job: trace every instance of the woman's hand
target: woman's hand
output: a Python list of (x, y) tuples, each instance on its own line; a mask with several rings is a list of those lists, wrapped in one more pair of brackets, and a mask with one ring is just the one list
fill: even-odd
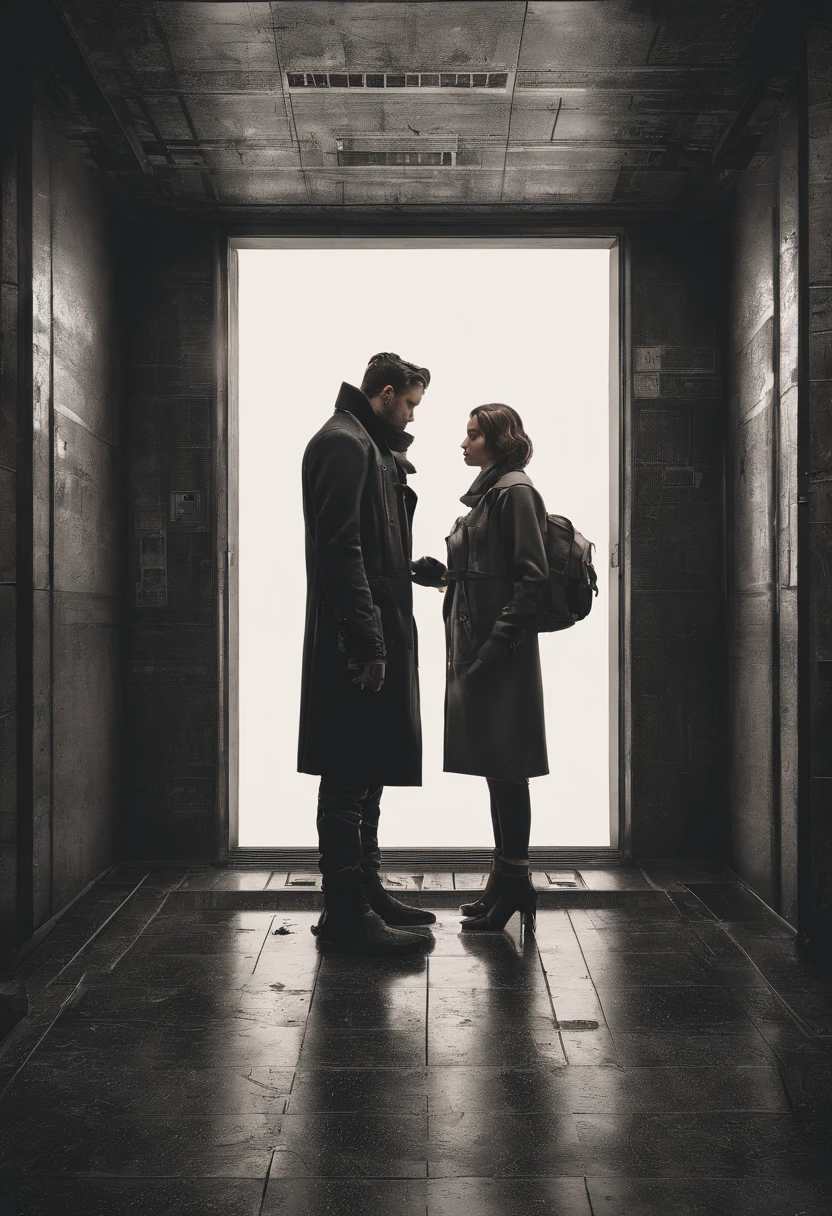
[(441, 562), (431, 557), (424, 556), (411, 563), (411, 572), (413, 581), (419, 585), (444, 589), (444, 580), (447, 573), (447, 567)]

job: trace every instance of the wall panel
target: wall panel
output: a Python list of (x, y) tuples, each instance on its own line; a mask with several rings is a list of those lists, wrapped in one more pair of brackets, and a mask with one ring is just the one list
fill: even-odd
[(33, 562), (32, 663), (34, 693), (32, 834), (33, 916), (35, 929), (54, 915), (114, 860), (122, 732), (119, 685), (123, 518), (119, 306), (114, 221), (100, 184), (84, 167), (54, 126), (46, 104), (35, 106), (32, 165), (32, 276), (33, 338), (31, 439), (32, 449), (32, 538)]
[(798, 298), (797, 103), (790, 98), (782, 107), (737, 188), (730, 223), (731, 280), (730, 285), (728, 459), (728, 577), (730, 792), (732, 815), (731, 859), (740, 876), (788, 919), (796, 923), (797, 808), (796, 583), (796, 444), (798, 348), (797, 302)]
[(130, 278), (129, 353), (127, 400), (130, 452), (128, 703), (129, 752), (127, 782), (128, 839), (132, 852), (143, 857), (217, 857), (217, 646), (215, 592), (214, 419), (216, 384), (214, 363), (216, 232), (191, 225), (151, 226), (130, 231), (126, 249)]
[(712, 230), (705, 224), (677, 222), (635, 228), (631, 241), (633, 369), (631, 574), (632, 596), (632, 851), (636, 858), (719, 856), (728, 827), (721, 734), (724, 660), (723, 511), (724, 404), (718, 329), (718, 265)]

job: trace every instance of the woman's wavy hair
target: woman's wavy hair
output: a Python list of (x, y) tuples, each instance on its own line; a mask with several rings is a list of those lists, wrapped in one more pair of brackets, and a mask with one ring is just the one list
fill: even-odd
[(395, 353), (384, 352), (371, 356), (360, 387), (367, 397), (372, 397), (381, 392), (386, 385), (391, 385), (398, 396), (413, 385), (420, 384), (426, 390), (430, 383), (430, 371), (426, 368), (420, 367), (403, 359)]
[(491, 403), (476, 407), (471, 412), (471, 417), (476, 417), (487, 444), (497, 454), (500, 461), (509, 463), (515, 467), (522, 468), (528, 465), (533, 455), (533, 443), (526, 433), (520, 415), (510, 406), (499, 403)]

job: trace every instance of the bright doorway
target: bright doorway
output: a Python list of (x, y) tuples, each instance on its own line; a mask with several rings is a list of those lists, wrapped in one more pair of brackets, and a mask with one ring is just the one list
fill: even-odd
[[(492, 240), (253, 238), (233, 242), (230, 282), (237, 365), (232, 370), (229, 509), (231, 564), (230, 695), (232, 844), (248, 847), (314, 848), (317, 779), (295, 771), (305, 584), (300, 468), (304, 445), (330, 414), (342, 379), (359, 385), (368, 356), (387, 349), (430, 368), (433, 381), (417, 413), (410, 457), (419, 472), (409, 480), (419, 496), (414, 529), (414, 555), (445, 556), (444, 541), (473, 475), (462, 462), (460, 448), (469, 411), (480, 402), (503, 401), (517, 408), (536, 447), (528, 472), (551, 510), (566, 515), (595, 543), (600, 595), (589, 618), (566, 633), (541, 638), (551, 774), (531, 782), (533, 814), (532, 846), (559, 848), (617, 845), (619, 793), (618, 702), (619, 677), (617, 548), (619, 519), (618, 250), (615, 239), (508, 239)], [(444, 640), (439, 593), (413, 588), (419, 634), (424, 753), (422, 788), (388, 788), (383, 799), (382, 846), (415, 848), (484, 847), (492, 843), (485, 780), (442, 772)]]

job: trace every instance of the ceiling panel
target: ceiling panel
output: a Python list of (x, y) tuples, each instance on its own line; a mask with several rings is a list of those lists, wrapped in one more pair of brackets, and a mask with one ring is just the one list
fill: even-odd
[(511, 107), (509, 96), (458, 97), (424, 97), (412, 94), (390, 97), (385, 94), (362, 96), (317, 92), (311, 95), (292, 96), (292, 109), (298, 138), (317, 139), (323, 146), (333, 146), (336, 136), (365, 133), (395, 133), (423, 135), (442, 134), (477, 136), (505, 140), (508, 136)]
[(433, 173), (419, 170), (407, 175), (384, 170), (377, 174), (361, 174), (357, 171), (341, 175), (341, 185), (337, 180), (337, 174), (319, 190), (319, 179), (313, 179), (312, 190), (313, 200), (333, 204), (380, 206), (415, 206), (427, 204), (464, 205), (480, 203), (499, 204), (503, 177), (502, 172), (490, 172), (470, 173), (466, 172), (444, 173), (439, 169)]
[(579, 3), (530, 2), (518, 67), (522, 70), (616, 66), (647, 63), (651, 44), (657, 29), (657, 23), (644, 11), (649, 5), (619, 3), (615, 0), (585, 0)]
[(355, 3), (274, 3), (272, 7), (284, 71), (398, 69), (414, 71), (469, 68), (508, 69), (514, 66), (523, 26), (525, 3)]
[(194, 127), (197, 139), (222, 139), (244, 141), (250, 138), (276, 137), (290, 139), (290, 126), (281, 97), (265, 94), (251, 95), (215, 93), (188, 94), (184, 99)]
[[(361, 3), (174, 0), (57, 0), (60, 10), (101, 93), (101, 102), (81, 114), (76, 100), (67, 99), (67, 130), (99, 163), (124, 206), (205, 213), (230, 209), (314, 205), (554, 206), (632, 210), (713, 207), (751, 156), (791, 79), (788, 60), (778, 64), (762, 0), (535, 0), (531, 3)], [(405, 87), (347, 88), (349, 72), (404, 74)], [(454, 73), (454, 89), (406, 88), (407, 73)], [(463, 72), (505, 72), (505, 87), (464, 87)], [(286, 73), (336, 72), (336, 77), (306, 78), (295, 88)], [(446, 163), (428, 164), (441, 144)], [(400, 164), (404, 148), (418, 163)]]
[(311, 201), (303, 172), (290, 170), (280, 171), (261, 170), (242, 174), (224, 169), (213, 171), (212, 178), (218, 199), (222, 204), (236, 207), (249, 205), (256, 206), (266, 205), (278, 198), (286, 205), (306, 205)]
[(277, 59), (271, 7), (268, 3), (201, 3), (191, 0), (187, 3), (156, 2), (151, 5), (152, 20), (165, 47), (171, 64), (177, 72), (182, 70), (215, 72), (233, 69), (248, 72), (276, 71)]

